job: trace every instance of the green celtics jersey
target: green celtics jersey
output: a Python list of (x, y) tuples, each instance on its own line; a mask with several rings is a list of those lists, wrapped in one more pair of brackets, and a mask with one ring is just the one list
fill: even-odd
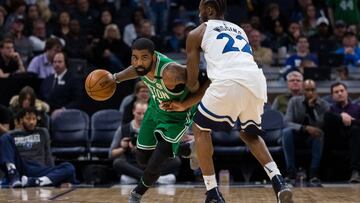
[(173, 101), (171, 100), (179, 101), (183, 101), (189, 93), (189, 91), (186, 87), (180, 92), (174, 93), (167, 89), (163, 81), (162, 77), (163, 71), (167, 65), (171, 63), (175, 63), (173, 60), (162, 54), (158, 52), (154, 52), (157, 56), (157, 62), (155, 70), (154, 80), (149, 79), (147, 76), (142, 76), (141, 78), (145, 83), (148, 87), (150, 91), (150, 106), (151, 106), (160, 110), (159, 106), (160, 102), (167, 101)]

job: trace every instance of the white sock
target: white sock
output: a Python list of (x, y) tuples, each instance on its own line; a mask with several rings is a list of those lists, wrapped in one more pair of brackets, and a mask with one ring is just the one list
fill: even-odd
[(52, 183), (52, 182), (48, 177), (44, 176), (39, 178), (40, 182), (40, 186), (42, 186), (51, 185)]
[(281, 174), (275, 162), (274, 161), (267, 163), (264, 167), (264, 169), (269, 177), (270, 179), (270, 180), (276, 175), (281, 175)]
[(208, 191), (216, 187), (217, 187), (217, 183), (215, 175), (216, 174), (208, 176), (203, 176), (204, 181), (207, 191)]
[(15, 164), (11, 163), (6, 163), (7, 170), (10, 171), (12, 169), (16, 169), (16, 168)]

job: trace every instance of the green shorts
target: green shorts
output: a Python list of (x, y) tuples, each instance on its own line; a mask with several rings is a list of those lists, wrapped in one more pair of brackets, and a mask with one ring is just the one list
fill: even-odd
[(137, 141), (137, 148), (145, 150), (152, 150), (156, 148), (157, 142), (157, 136), (161, 136), (165, 141), (172, 143), (172, 147), (174, 155), (177, 154), (178, 149), (181, 138), (185, 135), (189, 127), (191, 126), (193, 117), (196, 110), (196, 106), (194, 106), (186, 112), (167, 112), (157, 109), (153, 107), (149, 106), (144, 116), (138, 136)]

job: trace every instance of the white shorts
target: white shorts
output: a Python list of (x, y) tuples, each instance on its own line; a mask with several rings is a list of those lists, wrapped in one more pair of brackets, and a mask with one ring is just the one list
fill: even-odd
[(199, 128), (203, 130), (226, 131), (231, 130), (235, 124), (239, 119), (241, 129), (251, 133), (255, 133), (259, 135), (262, 133), (261, 128), (261, 115), (263, 114), (264, 100), (257, 97), (247, 88), (234, 81), (228, 80), (226, 81), (218, 81), (210, 85), (200, 103), (194, 118), (194, 122)]

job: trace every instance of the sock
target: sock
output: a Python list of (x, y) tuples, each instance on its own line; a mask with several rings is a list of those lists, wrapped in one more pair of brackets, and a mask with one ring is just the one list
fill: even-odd
[(16, 168), (15, 164), (11, 163), (6, 163), (7, 170), (9, 171), (13, 169), (17, 169)]
[(217, 187), (217, 183), (216, 179), (215, 174), (214, 175), (206, 176), (204, 175), (203, 177), (204, 181), (207, 191), (208, 191), (216, 187)]
[(48, 177), (44, 176), (39, 178), (40, 182), (40, 186), (42, 186), (51, 185), (52, 183), (52, 182)]
[(281, 174), (275, 162), (274, 161), (267, 163), (264, 167), (264, 169), (269, 177), (270, 179), (270, 180), (276, 175), (281, 175)]
[(138, 194), (143, 195), (150, 187), (151, 186), (146, 186), (143, 181), (142, 179), (141, 179), (138, 184), (134, 189), (134, 191)]

